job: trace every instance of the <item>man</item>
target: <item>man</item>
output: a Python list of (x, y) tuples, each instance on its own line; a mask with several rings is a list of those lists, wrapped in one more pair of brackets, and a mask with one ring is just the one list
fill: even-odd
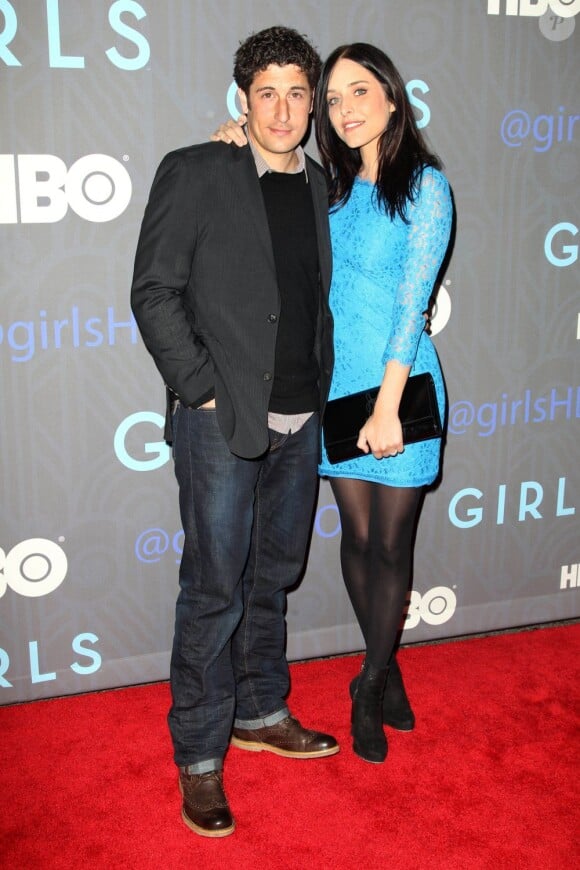
[(168, 716), (183, 799), (182, 817), (189, 827), (205, 837), (227, 836), (235, 826), (223, 789), (222, 764), (228, 745), (303, 759), (333, 755), (340, 749), (334, 737), (304, 728), (288, 711), (289, 672), (285, 652), (285, 593), (299, 578), (305, 559), (315, 499), (320, 415), (326, 400), (332, 365), (332, 328), (327, 299), (331, 268), (326, 186), (322, 170), (302, 151), (321, 59), (309, 43), (293, 29), (274, 27), (250, 36), (236, 52), (234, 74), (247, 123), (249, 145), (240, 149), (221, 143), (207, 143), (175, 151), (164, 158), (154, 180), (139, 239), (132, 290), (132, 308), (146, 344), (168, 388), (168, 440), (172, 440), (182, 522), (185, 535), (171, 664), (172, 705)]

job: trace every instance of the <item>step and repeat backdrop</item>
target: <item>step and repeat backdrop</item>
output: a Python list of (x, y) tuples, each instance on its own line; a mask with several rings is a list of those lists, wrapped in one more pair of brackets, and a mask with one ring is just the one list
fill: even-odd
[[(580, 296), (578, 251), (580, 242), (580, 0), (295, 0), (287, 3), (241, 0), (0, 0), (0, 440), (0, 704), (167, 678), (182, 536), (171, 455), (162, 438), (165, 391), (130, 312), (129, 291), (139, 226), (156, 166), (168, 150), (207, 139), (219, 122), (238, 112), (232, 80), (232, 53), (251, 31), (282, 23), (309, 35), (323, 56), (343, 42), (372, 41), (389, 53), (403, 73), (418, 122), (442, 160), (454, 193), (457, 217), (452, 257), (438, 291), (432, 334), (446, 374), (450, 408), (442, 479), (426, 496), (418, 530), (412, 590), (402, 636), (403, 644), (577, 617), (580, 613)], [(342, 582), (339, 563), (340, 524), (329, 485), (322, 481), (304, 581), (288, 600), (288, 651), (292, 660), (358, 650), (362, 644)]]

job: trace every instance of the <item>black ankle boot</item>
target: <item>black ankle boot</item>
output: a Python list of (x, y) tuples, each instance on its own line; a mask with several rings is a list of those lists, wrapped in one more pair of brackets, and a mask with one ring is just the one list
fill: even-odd
[[(415, 726), (415, 716), (412, 709), (405, 689), (402, 675), (396, 659), (394, 655), (389, 663), (383, 698), (383, 723), (399, 731), (411, 731)], [(357, 675), (350, 683), (350, 695), (353, 699), (359, 678)]]
[(380, 763), (385, 760), (388, 749), (387, 743), (382, 724), (382, 707), (383, 695), (386, 677), (386, 669), (375, 669), (365, 663), (357, 682), (353, 700), (351, 722), (351, 731), (353, 738), (353, 751), (366, 761)]
[(383, 700), (383, 722), (399, 731), (412, 731), (415, 725), (415, 717), (406, 693), (401, 672), (394, 654), (390, 661)]

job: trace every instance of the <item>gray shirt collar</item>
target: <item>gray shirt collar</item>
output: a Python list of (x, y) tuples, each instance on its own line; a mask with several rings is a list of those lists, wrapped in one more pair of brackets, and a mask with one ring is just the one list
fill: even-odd
[[(246, 127), (245, 129), (249, 144), (255, 163), (258, 176), (260, 178), (267, 173), (275, 171), (269, 165), (265, 159), (256, 148), (252, 140)], [(293, 170), (289, 171), (289, 174), (297, 174), (304, 171), (307, 184), (308, 179), (305, 155), (303, 148), (299, 145), (295, 150), (298, 160), (297, 167)]]

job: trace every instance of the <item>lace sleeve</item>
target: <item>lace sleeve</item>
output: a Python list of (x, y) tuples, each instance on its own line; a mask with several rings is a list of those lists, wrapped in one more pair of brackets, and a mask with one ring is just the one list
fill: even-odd
[(384, 365), (393, 358), (404, 365), (412, 365), (416, 355), (418, 343), (425, 326), (424, 312), (427, 308), (434, 284), (449, 242), (452, 218), (452, 205), (449, 185), (444, 176), (436, 170), (428, 168), (423, 172), (419, 192), (415, 202), (409, 206), (407, 216), (410, 221), (401, 280), (396, 293), (393, 310), (393, 326), (383, 356)]

